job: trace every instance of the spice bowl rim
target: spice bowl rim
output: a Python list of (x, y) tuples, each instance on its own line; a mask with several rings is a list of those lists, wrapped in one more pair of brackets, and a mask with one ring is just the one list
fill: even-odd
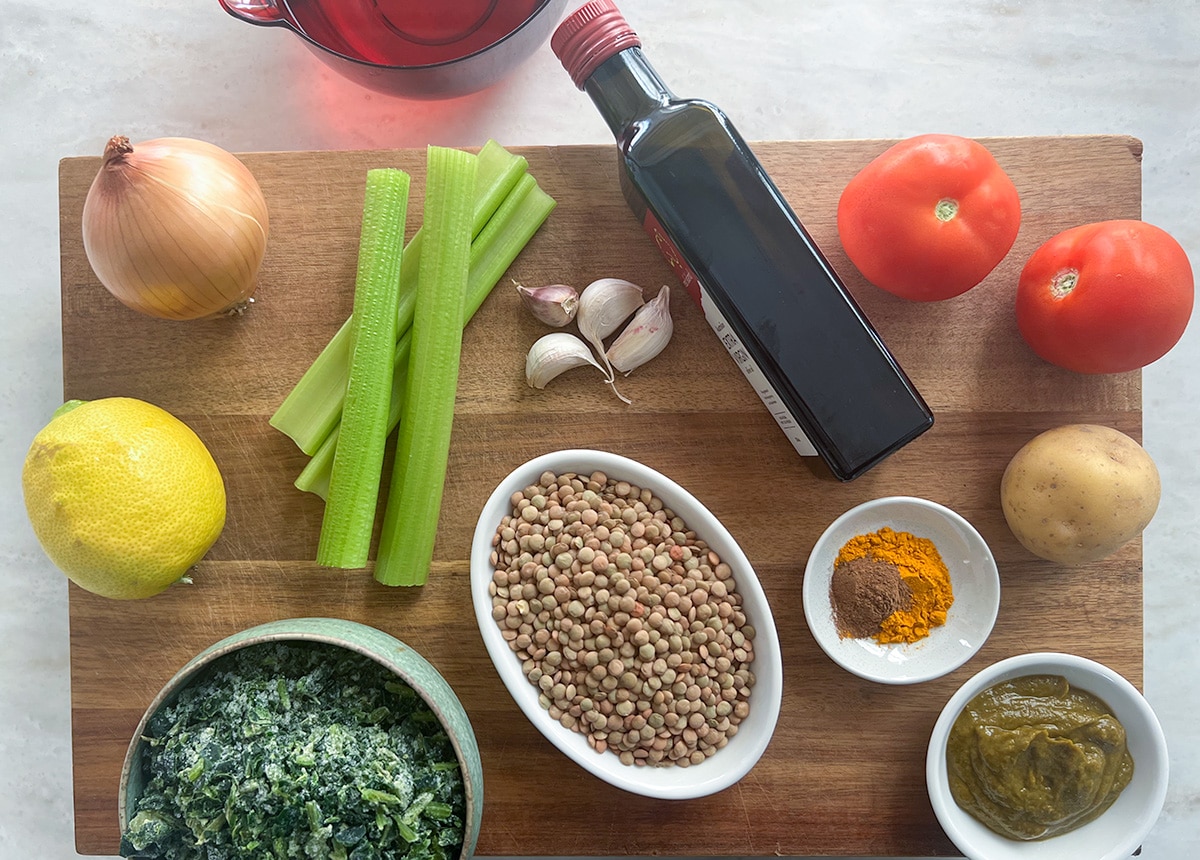
[(373, 660), (391, 672), (413, 690), (434, 713), (454, 748), (463, 780), (465, 801), (464, 840), (459, 856), (460, 860), (472, 857), (477, 843), (483, 811), (484, 784), (478, 743), (467, 713), (448, 681), (419, 651), (391, 634), (364, 623), (334, 617), (297, 617), (263, 623), (234, 633), (210, 645), (188, 660), (162, 687), (144, 711), (131, 737), (120, 772), (117, 805), (119, 827), (123, 837), (140, 791), (136, 771), (140, 766), (146, 744), (142, 736), (151, 720), (161, 708), (169, 704), (216, 660), (242, 649), (280, 642), (317, 642), (343, 648)]
[[(767, 598), (750, 563), (731, 533), (703, 503), (679, 484), (653, 468), (628, 457), (602, 450), (577, 448), (550, 451), (516, 466), (497, 484), (481, 511), (472, 541), (470, 567), (471, 590), (476, 619), (489, 655), (509, 694), (526, 717), (553, 746), (590, 774), (629, 793), (660, 799), (681, 800), (706, 796), (730, 787), (748, 773), (762, 757), (774, 733), (782, 703), (783, 671), (781, 645)], [(532, 484), (547, 470), (560, 474), (567, 472), (588, 475), (598, 470), (650, 490), (689, 525), (734, 571), (736, 586), (755, 630), (754, 689), (749, 699), (751, 711), (728, 744), (699, 765), (658, 767), (621, 764), (616, 754), (594, 752), (580, 732), (561, 726), (538, 702), (538, 689), (529, 681), (491, 614), (492, 604), (488, 589), (494, 570), (491, 563), (492, 540), (503, 516), (510, 513), (511, 494)]]
[[(919, 497), (898, 495), (875, 498), (855, 505), (834, 519), (817, 539), (806, 562), (802, 594), (803, 609), (808, 629), (826, 655), (843, 669), (866, 680), (889, 685), (909, 685), (937, 679), (957, 669), (975, 656), (989, 637), (998, 616), (1000, 601), (999, 571), (992, 551), (984, 538), (966, 518), (945, 505)], [(955, 588), (955, 600), (945, 625), (933, 629), (929, 636), (912, 643), (883, 646), (872, 641), (840, 637), (834, 624), (829, 588), (833, 561), (842, 543), (857, 534), (873, 532), (886, 526), (908, 531), (894, 518), (915, 510), (930, 521), (939, 521), (963, 543), (970, 557), (963, 559), (947, 558), (947, 547), (939, 545)]]
[[(926, 757), (926, 788), (936, 816), (946, 835), (969, 860), (1116, 860), (1132, 856), (1155, 823), (1163, 807), (1167, 791), (1169, 764), (1165, 735), (1152, 706), (1130, 681), (1110, 667), (1091, 659), (1063, 652), (1032, 652), (1011, 656), (986, 666), (962, 684), (946, 702), (932, 730)], [(1126, 729), (1128, 746), (1134, 758), (1134, 777), (1113, 805), (1094, 820), (1072, 831), (1044, 840), (1027, 842), (1009, 839), (990, 830), (958, 806), (951, 795), (946, 767), (946, 745), (953, 722), (971, 698), (996, 683), (1032, 674), (1063, 675), (1071, 685), (1099, 697)]]

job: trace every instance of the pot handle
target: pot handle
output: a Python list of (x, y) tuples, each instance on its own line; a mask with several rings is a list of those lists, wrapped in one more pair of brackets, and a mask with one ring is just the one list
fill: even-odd
[(256, 25), (271, 25), (284, 23), (285, 14), (277, 0), (219, 0), (222, 7), (232, 16)]

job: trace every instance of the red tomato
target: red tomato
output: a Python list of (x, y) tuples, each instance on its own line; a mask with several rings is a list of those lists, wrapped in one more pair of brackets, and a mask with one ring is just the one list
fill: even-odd
[(999, 263), (1013, 246), (1020, 224), (1020, 204), (1017, 189), (989, 151), (979, 142), (953, 135), (927, 134), (900, 141), (875, 159), (851, 180), (841, 195), (837, 216), (839, 235), (847, 255), (868, 281), (901, 297), (921, 301), (941, 300), (959, 295), (981, 282)]
[(1016, 299), (1017, 322), (1024, 339), (1043, 359), (1079, 373), (1117, 373), (1139, 369), (1165, 355), (1181, 338), (1192, 312), (1194, 293), (1193, 273), (1185, 251), (1171, 235), (1155, 226), (1137, 220), (1111, 220), (1074, 227), (1051, 238), (1030, 257), (1021, 274)]

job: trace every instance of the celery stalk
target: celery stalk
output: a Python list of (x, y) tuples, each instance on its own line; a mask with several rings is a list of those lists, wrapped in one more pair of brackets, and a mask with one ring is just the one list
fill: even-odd
[(448, 458), (461, 353), (462, 332), (470, 265), (472, 209), (471, 196), (476, 170), (476, 158), (460, 150), (429, 147), (424, 221), (429, 246), (422, 258), (416, 298), (406, 390), (374, 578), (387, 585), (417, 585), (426, 582), (433, 553)]
[[(332, 465), (341, 428), (340, 420), (314, 454), (294, 482), (297, 489), (315, 494), (324, 499), (328, 498)], [(388, 434), (398, 426), (405, 397), (405, 389), (411, 342), (411, 330), (403, 335), (397, 345), (394, 365), (392, 389), (389, 405), (388, 422)]]
[(472, 247), (470, 280), (464, 312), (466, 321), (477, 311), (491, 291), (539, 229), (556, 205), (556, 201), (538, 186), (533, 176), (526, 174)]
[[(305, 454), (313, 455), (338, 421), (348, 379), (349, 361), (349, 330), (347, 321), (306, 371), (269, 420), (270, 425), (291, 438)], [(520, 156), (514, 156), (492, 139), (479, 151), (479, 169), (476, 182), (472, 228), (474, 236), (480, 235), (499, 207), (526, 173), (528, 161)], [(411, 326), (416, 281), (424, 232), (419, 228), (404, 250), (400, 275), (401, 286), (397, 310), (399, 334)]]
[(480, 150), (477, 156), (477, 173), (475, 189), (475, 208), (472, 225), (472, 240), (479, 235), (527, 171), (528, 165), (525, 157), (512, 155), (494, 140), (489, 140)]
[[(489, 141), (489, 145), (484, 147), (477, 159), (477, 164), (489, 171), (480, 181), (477, 167), (474, 198), (467, 201), (471, 206), (471, 240), (481, 233), (519, 182), (527, 173), (527, 162), (522, 156), (513, 156), (493, 141)], [(411, 269), (402, 270), (403, 279), (398, 308), (398, 333), (402, 334), (410, 329), (413, 321), (420, 259), (419, 254), (412, 259)], [(414, 237), (414, 242), (425, 231), (423, 226)], [(483, 163), (478, 162), (482, 156)]]
[(310, 454), (327, 429), (322, 420), (336, 404), (340, 405), (344, 400), (350, 365), (351, 318), (347, 318), (334, 336), (293, 388), (269, 420), (269, 424), (291, 438), (303, 452)]
[(377, 504), (387, 433), (388, 404), (392, 383), (397, 321), (396, 310), (410, 179), (407, 173), (392, 169), (372, 169), (367, 172), (353, 311), (350, 322), (350, 364), (341, 431), (334, 458), (316, 558), (320, 565), (343, 568), (366, 567)]
[[(532, 176), (526, 175), (513, 191), (482, 234), (473, 242), (470, 272), (464, 317), (464, 327), (555, 207), (555, 201), (538, 186)], [(327, 496), (330, 470), (339, 430), (336, 425), (297, 478), (294, 485), (300, 490), (314, 493), (323, 498)], [(402, 336), (396, 348), (392, 398), (389, 414), (389, 434), (398, 424), (404, 399), (410, 339), (407, 334)]]

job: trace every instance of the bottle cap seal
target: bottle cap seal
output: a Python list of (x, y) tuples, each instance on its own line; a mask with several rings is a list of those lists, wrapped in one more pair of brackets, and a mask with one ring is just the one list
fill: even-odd
[(578, 88), (583, 89), (585, 83), (598, 66), (615, 54), (630, 47), (642, 45), (637, 34), (625, 19), (612, 0), (590, 0), (561, 22), (551, 39), (551, 47)]

